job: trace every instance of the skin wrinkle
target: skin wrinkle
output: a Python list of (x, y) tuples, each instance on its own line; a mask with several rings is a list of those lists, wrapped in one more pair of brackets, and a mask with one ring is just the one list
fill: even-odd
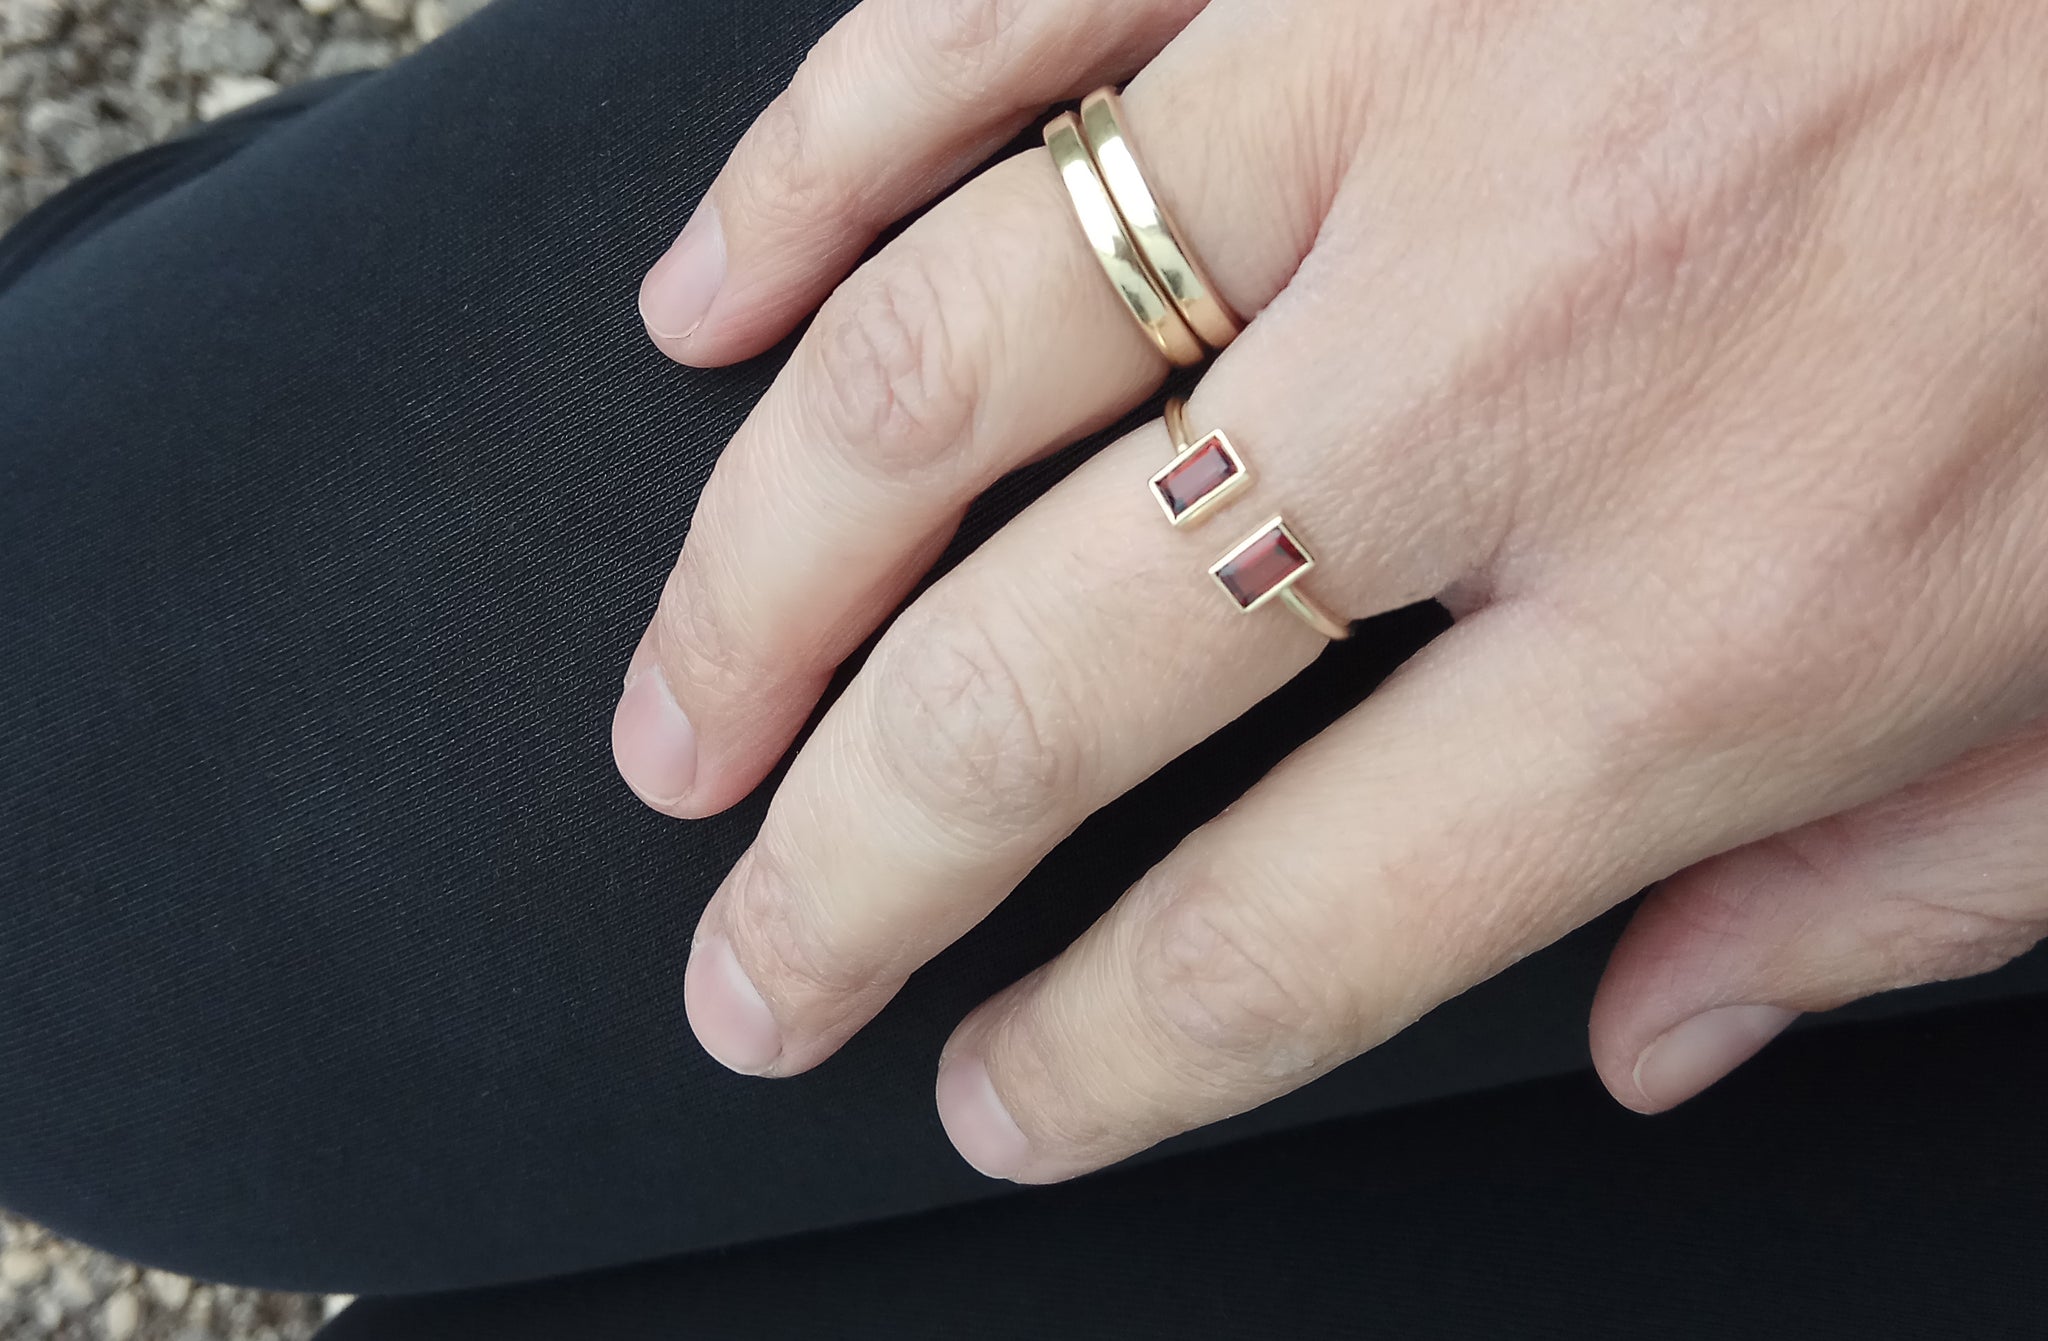
[[(1778, 942), (1759, 938), (1750, 927), (1745, 926), (1739, 914), (1761, 882), (1754, 878), (1738, 882), (1730, 878), (1701, 882), (1696, 895), (1676, 907), (1671, 917), (1683, 926), (1682, 937), (1671, 939), (1672, 952), (1659, 957), (1663, 980), (1659, 985), (1666, 992), (1720, 965), (1743, 966), (1757, 961), (1759, 951), (1772, 951)], [(1753, 859), (1744, 859), (1736, 869), (1752, 871), (1761, 864), (1762, 851)]]
[[(870, 1009), (901, 985), (854, 972), (845, 957), (816, 953), (830, 942), (807, 927), (802, 903), (787, 896), (794, 886), (771, 855), (749, 852), (726, 881), (732, 900), (714, 921), (731, 943), (742, 969), (769, 1005), (783, 1032), (784, 1047), (771, 1073), (786, 1076), (815, 1063), (820, 1046), (835, 1046), (849, 1035)], [(772, 974), (760, 971), (765, 964), (775, 966)]]
[[(736, 681), (751, 672), (751, 662), (742, 660), (739, 649), (749, 646), (747, 620), (742, 616), (726, 614), (723, 593), (734, 590), (737, 584), (720, 580), (721, 575), (694, 562), (679, 562), (665, 584), (652, 627), (655, 634), (657, 658), (678, 686)], [(725, 552), (715, 545), (703, 545), (714, 554)]]
[(1064, 36), (1063, 30), (1041, 21), (1027, 27), (1026, 20), (1041, 19), (1048, 7), (1019, 0), (936, 0), (916, 8), (906, 5), (896, 11), (903, 20), (890, 35), (904, 53), (936, 52), (946, 68), (927, 72), (927, 77), (958, 101), (970, 101), (991, 85), (1000, 83), (1037, 54), (1038, 44)]
[(753, 187), (728, 213), (739, 219), (750, 219), (760, 232), (804, 237), (818, 230), (823, 220), (844, 218), (862, 205), (853, 183), (832, 180), (833, 166), (811, 151), (814, 111), (812, 94), (821, 53), (815, 46), (800, 66), (789, 89), (771, 101), (747, 131), (736, 153), (753, 157), (752, 173), (743, 181)]

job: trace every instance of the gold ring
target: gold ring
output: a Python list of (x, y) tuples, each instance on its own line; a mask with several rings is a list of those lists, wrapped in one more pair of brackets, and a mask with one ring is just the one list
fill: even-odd
[[(1328, 640), (1341, 641), (1350, 637), (1350, 624), (1329, 611), (1299, 586), (1316, 564), (1310, 550), (1277, 514), (1240, 541), (1209, 569), (1210, 575), (1239, 611), (1248, 613), (1276, 600)], [(1184, 400), (1177, 397), (1167, 400), (1164, 417), (1174, 450), (1173, 460), (1150, 480), (1151, 491), (1172, 525), (1187, 525), (1207, 515), (1250, 482), (1250, 470), (1221, 429), (1191, 441)]]
[(1175, 222), (1149, 187), (1123, 116), (1120, 99), (1113, 88), (1102, 88), (1084, 99), (1080, 114), (1087, 146), (1095, 161), (1101, 179), (1149, 270), (1192, 331), (1215, 350), (1228, 346), (1241, 331), (1241, 323), (1217, 294), (1216, 286), (1192, 254)]
[(1153, 344), (1175, 366), (1190, 366), (1204, 361), (1205, 349), (1153, 276), (1116, 207), (1087, 146), (1079, 117), (1070, 111), (1054, 119), (1044, 129), (1044, 139), (1069, 194), (1085, 236), (1109, 280)]

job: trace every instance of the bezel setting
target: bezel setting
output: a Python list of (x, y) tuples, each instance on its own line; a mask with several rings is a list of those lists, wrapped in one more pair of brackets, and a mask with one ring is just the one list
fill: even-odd
[(1170, 524), (1177, 527), (1193, 524), (1212, 513), (1251, 481), (1249, 469), (1224, 432), (1216, 429), (1190, 445), (1149, 480), (1151, 491)]
[(1237, 608), (1247, 614), (1261, 608), (1303, 579), (1315, 566), (1315, 558), (1279, 515), (1274, 516), (1247, 536), (1210, 567), (1209, 574)]

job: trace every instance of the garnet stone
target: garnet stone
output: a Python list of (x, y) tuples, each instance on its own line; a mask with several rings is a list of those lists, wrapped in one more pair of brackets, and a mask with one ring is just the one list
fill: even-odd
[(1211, 571), (1218, 582), (1242, 610), (1253, 609), (1310, 568), (1313, 562), (1305, 549), (1279, 518), (1275, 518), (1217, 563)]
[(1178, 526), (1208, 504), (1221, 501), (1221, 493), (1245, 477), (1244, 465), (1221, 432), (1212, 432), (1176, 457), (1172, 463), (1152, 478), (1151, 483), (1170, 521)]

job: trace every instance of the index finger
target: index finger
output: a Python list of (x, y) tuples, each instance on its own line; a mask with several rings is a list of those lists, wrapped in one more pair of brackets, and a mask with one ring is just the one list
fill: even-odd
[(866, 0), (843, 17), (818, 44), (781, 94), (754, 120), (676, 241), (648, 273), (640, 293), (640, 310), (651, 339), (673, 359), (696, 366), (715, 366), (758, 354), (783, 337), (845, 275), (883, 229), (946, 190), (1040, 115), (1045, 107), (1141, 68), (1202, 6), (1205, 0), (1137, 0), (1105, 6), (1085, 0)]

